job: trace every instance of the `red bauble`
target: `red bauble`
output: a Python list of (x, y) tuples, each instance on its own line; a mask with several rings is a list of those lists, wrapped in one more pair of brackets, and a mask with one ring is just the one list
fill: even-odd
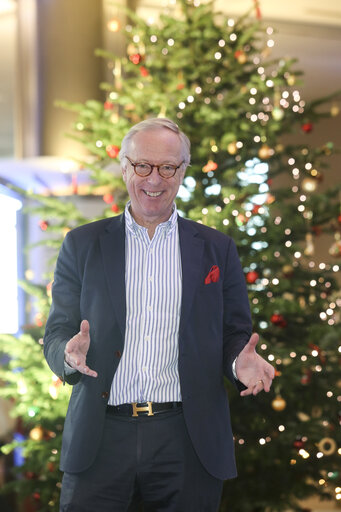
[(322, 233), (322, 229), (321, 226), (317, 225), (313, 225), (312, 228), (312, 230), (316, 236), (318, 236)]
[(52, 472), (55, 471), (55, 464), (51, 463), (53, 462), (49, 462), (48, 461), (47, 466), (48, 471)]
[(111, 206), (111, 210), (115, 213), (119, 213), (120, 210), (117, 204), (115, 203)]
[(306, 133), (307, 133), (311, 132), (313, 128), (313, 124), (309, 122), (308, 123), (304, 123), (301, 128), (302, 128), (302, 130)]
[(137, 54), (130, 55), (129, 58), (129, 59), (132, 63), (137, 65), (138, 64), (141, 62), (142, 58), (141, 54), (137, 53)]
[(305, 370), (305, 372), (303, 376), (301, 378), (301, 384), (304, 385), (310, 384), (312, 376), (312, 371), (310, 370)]
[(103, 201), (108, 204), (112, 203), (114, 199), (113, 195), (108, 193), (105, 193), (103, 197)]
[(261, 205), (254, 205), (253, 209), (252, 210), (252, 214), (258, 214), (259, 210), (261, 207)]
[(29, 480), (37, 478), (37, 474), (36, 474), (33, 472), (29, 471), (24, 474), (25, 478)]
[(275, 325), (283, 328), (287, 326), (287, 322), (281, 314), (273, 314), (270, 319), (271, 322)]
[(297, 437), (293, 444), (293, 445), (297, 450), (298, 448), (298, 450), (303, 448), (305, 444), (300, 437)]
[(140, 66), (140, 73), (142, 77), (147, 77), (149, 75), (149, 71), (144, 66)]
[(251, 271), (246, 274), (246, 279), (248, 283), (253, 284), (258, 279), (259, 275), (256, 271)]
[(109, 145), (106, 147), (106, 151), (109, 157), (111, 158), (115, 158), (118, 156), (120, 149), (118, 146), (114, 145)]
[(341, 213), (338, 217), (338, 221), (341, 225)]
[(114, 106), (114, 104), (113, 103), (109, 101), (105, 101), (104, 104), (104, 109), (107, 110), (112, 110)]
[(39, 227), (40, 227), (42, 231), (46, 231), (49, 225), (50, 224), (46, 221), (44, 220), (40, 220), (42, 221), (39, 221)]
[(185, 85), (184, 83), (179, 83), (176, 87), (177, 90), (181, 90), (184, 89)]

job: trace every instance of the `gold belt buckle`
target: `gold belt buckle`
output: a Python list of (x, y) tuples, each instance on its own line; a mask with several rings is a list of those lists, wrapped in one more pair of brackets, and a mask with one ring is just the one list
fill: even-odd
[(152, 402), (148, 401), (147, 404), (147, 406), (138, 407), (136, 402), (134, 403), (132, 403), (133, 412), (132, 416), (134, 417), (138, 417), (138, 412), (144, 412), (148, 411), (148, 416), (153, 416), (154, 414), (152, 410)]

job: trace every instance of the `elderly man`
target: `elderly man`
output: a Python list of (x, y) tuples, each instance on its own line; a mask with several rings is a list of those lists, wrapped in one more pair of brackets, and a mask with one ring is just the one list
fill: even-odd
[(213, 512), (219, 508), (223, 480), (235, 477), (236, 471), (228, 402), (223, 379), (224, 374), (241, 389), (241, 396), (269, 391), (275, 370), (255, 352), (258, 335), (251, 335), (251, 321), (245, 281), (234, 242), (222, 233), (178, 216), (174, 201), (190, 160), (190, 144), (188, 139), (171, 120), (159, 118), (144, 121), (134, 126), (123, 140), (120, 155), (123, 176), (130, 198), (122, 215), (76, 228), (66, 236), (57, 261), (53, 290), (53, 300), (44, 340), (45, 356), (51, 368), (60, 378), (73, 386), (64, 428), (61, 461), (63, 476), (60, 510), (64, 512), (118, 512), (138, 510), (141, 503), (146, 511), (189, 512)]

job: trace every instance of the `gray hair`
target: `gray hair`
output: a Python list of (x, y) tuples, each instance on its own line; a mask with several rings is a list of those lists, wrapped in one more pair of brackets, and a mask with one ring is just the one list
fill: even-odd
[(171, 120), (167, 118), (150, 118), (138, 123), (132, 127), (122, 140), (121, 149), (119, 153), (119, 158), (121, 162), (125, 157), (132, 139), (136, 133), (153, 129), (163, 128), (168, 129), (172, 131), (178, 135), (181, 143), (184, 163), (187, 167), (190, 163), (190, 147), (191, 149), (189, 138), (179, 129), (178, 125)]

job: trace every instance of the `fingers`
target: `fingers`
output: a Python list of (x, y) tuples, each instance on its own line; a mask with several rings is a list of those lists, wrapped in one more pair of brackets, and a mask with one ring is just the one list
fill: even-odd
[(251, 395), (251, 394), (255, 396), (260, 392), (262, 391), (269, 392), (271, 387), (273, 378), (270, 377), (265, 374), (264, 373), (263, 379), (260, 379), (248, 385), (246, 390), (242, 391), (239, 396), (247, 396)]
[(83, 374), (87, 375), (91, 377), (96, 377), (98, 376), (97, 372), (89, 368), (85, 363), (85, 359), (81, 357), (78, 357), (73, 354), (71, 355), (66, 352), (65, 353), (65, 361), (74, 369), (78, 371)]
[(80, 325), (80, 334), (85, 335), (89, 335), (90, 325), (89, 327), (89, 322), (86, 320), (82, 320), (81, 324)]
[(258, 343), (259, 339), (259, 335), (257, 333), (253, 333), (250, 338), (247, 345), (251, 350), (254, 350), (256, 347)]

